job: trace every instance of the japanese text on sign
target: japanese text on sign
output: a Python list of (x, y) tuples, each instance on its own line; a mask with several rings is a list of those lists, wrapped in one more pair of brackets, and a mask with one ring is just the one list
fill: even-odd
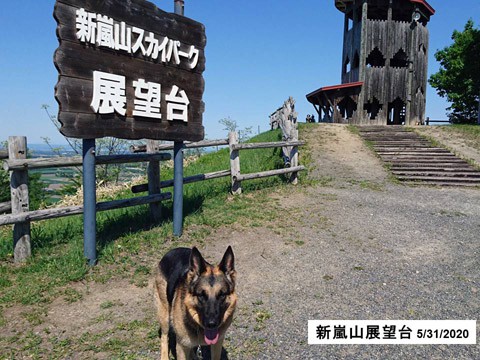
[[(115, 112), (125, 117), (127, 100), (126, 95), (126, 80), (125, 76), (117, 75), (98, 71), (94, 71), (93, 86), (93, 97), (90, 105), (95, 113), (104, 114), (110, 114)], [(153, 82), (146, 82), (145, 79), (139, 79), (133, 82), (135, 93), (133, 116), (138, 116), (158, 119), (162, 119), (161, 110), (161, 84)], [(188, 110), (189, 100), (184, 90), (180, 90), (178, 86), (173, 85), (170, 93), (165, 96), (167, 104), (167, 120), (171, 121), (175, 120), (188, 121)]]
[(402, 321), (398, 320), (364, 320), (360, 321), (346, 320), (310, 320), (308, 323), (308, 343), (311, 344), (476, 344), (476, 320), (406, 320)]
[(140, 53), (147, 58), (154, 61), (160, 61), (164, 63), (174, 62), (178, 66), (184, 58), (189, 68), (193, 69), (197, 66), (199, 57), (199, 50), (193, 45), (183, 45), (180, 41), (158, 36), (152, 32), (147, 32), (140, 28), (134, 26), (130, 26), (124, 22), (119, 22), (107, 16), (95, 13), (88, 12), (83, 8), (76, 10), (76, 35), (78, 40), (83, 43), (97, 45), (97, 46), (122, 51), (132, 54)]

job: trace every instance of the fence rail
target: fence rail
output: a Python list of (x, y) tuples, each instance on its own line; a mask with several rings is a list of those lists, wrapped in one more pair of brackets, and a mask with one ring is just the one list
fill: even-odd
[[(0, 225), (6, 225), (29, 221), (34, 221), (45, 220), (81, 214), (83, 213), (83, 206), (73, 206), (39, 210), (26, 212), (15, 215), (11, 214), (2, 216), (0, 218)], [(96, 208), (97, 211), (104, 211), (134, 206), (149, 204), (169, 199), (171, 199), (171, 193), (161, 193), (163, 194), (148, 195), (148, 196), (104, 202), (97, 203)]]
[[(4, 170), (8, 171), (29, 169), (52, 168), (56, 168), (77, 166), (81, 166), (83, 162), (82, 156), (75, 156), (73, 157), (42, 158), (24, 159), (11, 159), (4, 161)], [(162, 153), (158, 154), (133, 154), (95, 156), (95, 161), (97, 165), (111, 164), (132, 163), (139, 162), (160, 161), (169, 160), (171, 159), (171, 155), (167, 153)]]
[(428, 116), (425, 121), (425, 125), (427, 125), (427, 126), (432, 124), (433, 123), (450, 123), (450, 120), (443, 120), (445, 119), (440, 120), (430, 119)]
[[(223, 177), (230, 176), (231, 173), (229, 169), (210, 173), (194, 175), (195, 176), (184, 177), (183, 182), (185, 184), (193, 183), (195, 182), (213, 179)], [(134, 193), (139, 193), (148, 191), (148, 184), (141, 184), (139, 185), (132, 186), (131, 191)], [(161, 181), (160, 184), (160, 188), (172, 187), (174, 182), (172, 178), (171, 180)]]
[[(231, 132), (228, 140), (212, 140), (185, 144), (185, 148), (194, 148), (211, 146), (228, 145), (230, 149), (231, 169), (204, 174), (196, 175), (184, 178), (183, 183), (185, 184), (217, 178), (230, 176), (232, 183), (232, 193), (237, 194), (241, 194), (241, 181), (261, 178), (278, 175), (282, 175), (290, 173), (294, 174), (291, 181), (295, 183), (297, 172), (306, 170), (304, 166), (293, 166), (286, 168), (248, 174), (241, 174), (240, 167), (239, 150), (260, 149), (282, 147), (291, 147), (291, 159), (296, 159), (298, 151), (296, 147), (305, 145), (305, 142), (296, 140), (275, 142), (243, 143), (238, 143), (238, 136)], [(133, 185), (131, 189), (133, 193), (139, 193), (148, 191), (148, 184)], [(160, 181), (160, 187), (164, 188), (173, 186), (173, 180)], [(174, 147), (171, 145), (163, 144), (155, 149), (168, 150)], [(146, 151), (146, 147), (133, 147), (132, 150), (138, 152)]]
[[(82, 214), (84, 210), (84, 205), (54, 208), (32, 211), (28, 210), (29, 197), (28, 192), (28, 171), (34, 169), (80, 166), (84, 163), (81, 156), (70, 157), (26, 159), (26, 137), (10, 137), (8, 151), (0, 150), (0, 159), (4, 159), (3, 164), (4, 169), (11, 172), (11, 185), (12, 201), (5, 203), (0, 203), (0, 214), (11, 210), (10, 214), (0, 215), (0, 226), (14, 224), (14, 252), (15, 262), (25, 261), (30, 255), (30, 222)], [(305, 166), (298, 166), (298, 146), (303, 146), (305, 142), (296, 140), (266, 143), (238, 143), (238, 133), (230, 133), (228, 139), (210, 140), (184, 144), (183, 148), (186, 149), (228, 145), (230, 150), (230, 169), (203, 174), (199, 174), (183, 178), (183, 184), (230, 176), (232, 185), (232, 194), (241, 194), (241, 181), (291, 173), (291, 182), (295, 184), (297, 180), (297, 172), (305, 170)], [(159, 144), (150, 140), (146, 146), (139, 146), (131, 147), (132, 154), (101, 156), (95, 156), (95, 165), (143, 162), (148, 162), (148, 183), (131, 187), (132, 193), (148, 192), (150, 195), (106, 202), (100, 202), (95, 205), (96, 211), (104, 211), (140, 205), (149, 204), (153, 219), (160, 219), (160, 202), (172, 198), (171, 192), (160, 193), (160, 189), (173, 186), (174, 179), (160, 181), (159, 162), (171, 159), (171, 154), (158, 152), (173, 149), (173, 144)], [(286, 168), (247, 174), (242, 174), (240, 170), (239, 150), (270, 148), (276, 147), (288, 148), (291, 166)]]
[(284, 141), (282, 142), (276, 142), (254, 143), (246, 143), (232, 144), (231, 147), (232, 150), (242, 150), (253, 149), (270, 148), (281, 147), (296, 146), (300, 146), (305, 145), (305, 141), (292, 141), (288, 142)]
[[(185, 142), (183, 147), (186, 149), (200, 148), (205, 147), (224, 146), (229, 144), (228, 139), (219, 139), (217, 140), (206, 140), (198, 142)], [(174, 145), (172, 144), (160, 144), (155, 146), (154, 151), (159, 151), (174, 150)], [(132, 152), (137, 153), (147, 152), (147, 145), (140, 145), (138, 146), (131, 146), (130, 148)]]
[(4, 202), (0, 203), (0, 214), (6, 213), (10, 211), (11, 211), (11, 203), (10, 201), (8, 202)]
[(248, 174), (240, 174), (236, 176), (234, 176), (234, 181), (238, 181), (249, 180), (267, 177), (278, 175), (282, 175), (290, 173), (295, 173), (297, 172), (306, 170), (304, 166), (294, 166), (296, 167), (292, 167), (283, 169), (279, 169), (261, 172)]

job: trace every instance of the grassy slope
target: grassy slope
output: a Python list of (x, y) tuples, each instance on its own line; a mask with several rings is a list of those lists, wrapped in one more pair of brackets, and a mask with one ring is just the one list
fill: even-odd
[[(62, 291), (62, 287), (70, 282), (84, 279), (101, 280), (122, 272), (143, 275), (145, 265), (135, 256), (143, 252), (153, 252), (164, 248), (165, 241), (173, 238), (171, 218), (172, 202), (168, 201), (163, 204), (163, 222), (157, 226), (152, 226), (149, 220), (148, 206), (144, 206), (99, 213), (97, 217), (97, 234), (99, 265), (94, 269), (89, 269), (85, 264), (83, 254), (83, 241), (82, 216), (77, 216), (32, 223), (32, 240), (33, 256), (27, 265), (18, 268), (12, 265), (12, 248), (11, 227), (0, 227), (0, 305), (48, 303)], [(184, 209), (185, 219), (185, 231), (189, 240), (201, 240), (210, 233), (212, 228), (240, 221), (258, 221), (269, 216), (264, 207), (254, 206), (260, 202), (267, 202), (266, 192), (258, 189), (272, 189), (285, 183), (284, 179), (277, 177), (268, 178), (244, 182), (243, 187), (245, 193), (255, 193), (256, 199), (246, 196), (231, 198), (229, 194), (230, 178), (223, 178), (186, 185)], [(280, 149), (243, 150), (240, 156), (242, 173), (261, 171), (281, 167)], [(205, 155), (185, 169), (185, 176), (221, 170), (229, 168), (229, 156), (228, 149), (223, 149), (217, 152)], [(271, 131), (255, 137), (251, 141), (278, 141), (281, 137), (279, 131)], [(114, 195), (110, 199), (126, 198), (132, 196), (128, 189)], [(172, 178), (172, 170), (162, 171), (162, 179)], [(145, 277), (139, 276), (139, 282), (145, 281)]]
[[(123, 278), (139, 287), (147, 286), (153, 264), (171, 247), (201, 245), (215, 229), (224, 226), (271, 226), (277, 220), (278, 205), (271, 195), (276, 190), (290, 187), (283, 176), (247, 181), (242, 184), (243, 195), (234, 197), (229, 194), (231, 180), (227, 177), (186, 185), (184, 189), (184, 234), (179, 240), (172, 236), (172, 201), (163, 202), (163, 221), (157, 225), (150, 224), (148, 206), (143, 206), (105, 212), (97, 214), (97, 235), (99, 264), (93, 268), (87, 268), (83, 255), (83, 241), (82, 216), (77, 216), (32, 223), (33, 256), (27, 265), (17, 267), (12, 264), (12, 236), (11, 227), (0, 227), (0, 346), (3, 350), (0, 358), (69, 358), (74, 357), (93, 358), (98, 354), (117, 359), (140, 359), (138, 349), (158, 350), (158, 326), (153, 316), (146, 314), (144, 319), (116, 321), (110, 318), (112, 312), (121, 311), (122, 304), (107, 302), (101, 304), (102, 314), (96, 321), (107, 329), (91, 332), (87, 330), (80, 337), (69, 334), (49, 334), (44, 320), (55, 299), (74, 304), (86, 295), (82, 287), (77, 287), (76, 282), (80, 281), (84, 284), (100, 283), (113, 284), (116, 279)], [(279, 149), (242, 150), (240, 154), (242, 174), (283, 167)], [(229, 169), (229, 153), (227, 148), (207, 155), (185, 168), (184, 176)], [(269, 131), (253, 138), (254, 142), (277, 141), (281, 139), (280, 131)], [(98, 201), (132, 197), (131, 192), (127, 189)], [(3, 315), (11, 306), (16, 314), (16, 325), (11, 325)], [(172, 179), (172, 169), (162, 169), (162, 179)], [(301, 163), (306, 165), (309, 156), (306, 148), (301, 151)]]
[(446, 132), (453, 132), (459, 134), (467, 140), (472, 140), (472, 146), (476, 144), (475, 148), (480, 149), (480, 126), (476, 125), (451, 125), (449, 126), (442, 126), (441, 129)]

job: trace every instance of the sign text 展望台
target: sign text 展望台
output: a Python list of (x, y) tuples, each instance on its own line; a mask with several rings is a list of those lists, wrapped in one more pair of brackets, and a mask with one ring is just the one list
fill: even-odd
[(59, 71), (59, 81), (56, 88), (56, 98), (60, 105), (59, 120), (62, 125), (61, 131), (64, 135), (79, 138), (94, 138), (109, 136), (130, 139), (148, 138), (165, 140), (198, 141), (204, 138), (204, 129), (202, 124), (204, 80), (202, 76), (205, 66), (204, 50), (206, 42), (204, 26), (188, 18), (164, 12), (149, 2), (142, 0), (133, 0), (127, 3), (120, 0), (101, 1), (97, 0), (56, 0), (55, 17), (58, 23), (58, 36), (60, 45), (55, 54), (55, 63)]

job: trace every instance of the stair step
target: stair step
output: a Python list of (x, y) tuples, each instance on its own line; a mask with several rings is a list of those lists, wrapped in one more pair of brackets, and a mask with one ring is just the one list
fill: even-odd
[(453, 157), (455, 157), (455, 155), (449, 152), (423, 151), (412, 151), (408, 150), (410, 151), (377, 151), (378, 154), (382, 156), (417, 156), (415, 155), (422, 156), (434, 156), (438, 158)]
[(403, 136), (362, 136), (366, 139), (372, 141), (398, 141), (413, 140), (417, 141), (423, 139), (417, 136), (407, 136), (401, 135)]
[(418, 177), (432, 177), (463, 178), (476, 179), (480, 181), (480, 173), (476, 172), (452, 172), (434, 171), (428, 170), (430, 171), (421, 171), (415, 170), (417, 171), (394, 170), (392, 173), (399, 176)]
[(465, 177), (465, 178), (437, 176), (405, 176), (401, 175), (403, 176), (397, 176), (397, 179), (401, 181), (432, 181), (447, 182), (470, 183), (476, 184), (480, 185), (480, 179), (476, 178), (471, 178)]
[(480, 172), (473, 168), (464, 160), (459, 158), (446, 149), (435, 146), (428, 140), (414, 132), (408, 131), (400, 126), (359, 126), (359, 131), (362, 138), (373, 143), (373, 148), (384, 162), (389, 164), (391, 173), (400, 181), (416, 185), (420, 184), (442, 186), (480, 186)]
[(392, 165), (390, 168), (391, 171), (418, 172), (438, 171), (449, 172), (477, 173), (480, 174), (478, 171), (472, 168), (464, 167), (456, 167), (434, 166), (420, 166)]
[[(391, 144), (393, 143), (385, 144), (376, 144), (376, 143), (372, 146), (376, 149), (383, 150), (387, 149), (404, 150), (413, 149), (417, 150), (426, 149), (434, 149), (436, 148), (432, 148), (432, 146), (428, 144)], [(442, 148), (438, 148), (436, 149), (440, 149)]]
[(458, 182), (454, 182), (430, 181), (428, 181), (416, 182), (402, 181), (402, 182), (410, 185), (421, 186), (427, 185), (431, 186), (448, 187), (455, 187), (453, 186), (460, 187), (464, 187), (479, 188), (480, 184)]
[(396, 149), (403, 150), (408, 150), (406, 151), (413, 150), (424, 151), (427, 149), (434, 151), (448, 152), (448, 150), (443, 148), (437, 147), (431, 147), (433, 146), (427, 144), (423, 145), (413, 144), (386, 144), (382, 145), (374, 144), (373, 145), (374, 148), (378, 148), (380, 150)]
[(450, 163), (448, 162), (457, 163), (466, 163), (465, 160), (452, 156), (437, 156), (439, 157), (429, 155), (415, 156), (410, 155), (406, 155), (402, 156), (403, 155), (382, 155), (381, 158), (386, 161), (407, 161), (411, 160), (413, 161), (428, 162), (432, 161), (433, 162), (443, 162)]

